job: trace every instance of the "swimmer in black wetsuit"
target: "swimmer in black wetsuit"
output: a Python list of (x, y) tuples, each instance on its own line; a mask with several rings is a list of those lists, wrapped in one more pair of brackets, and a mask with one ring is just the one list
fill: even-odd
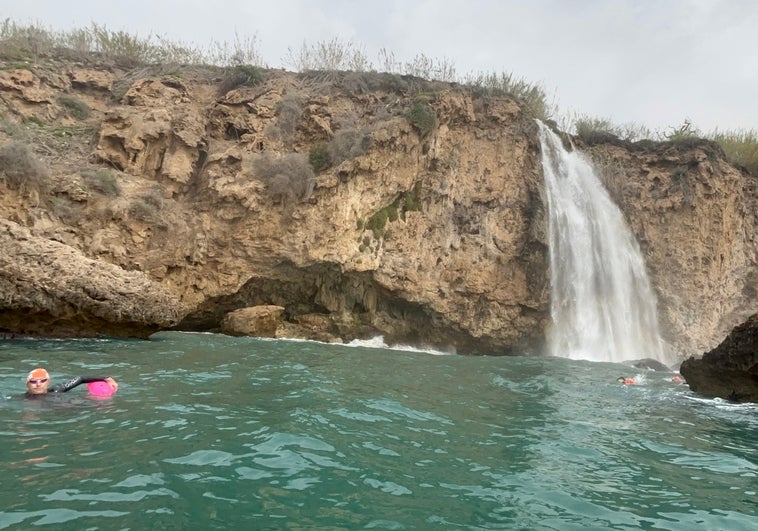
[(112, 387), (114, 391), (118, 389), (118, 384), (110, 377), (86, 377), (78, 376), (69, 380), (64, 383), (50, 386), (50, 378), (48, 372), (43, 368), (36, 368), (29, 373), (26, 380), (27, 391), (25, 395), (28, 398), (44, 395), (48, 393), (59, 393), (66, 392), (82, 384), (100, 381), (104, 381)]

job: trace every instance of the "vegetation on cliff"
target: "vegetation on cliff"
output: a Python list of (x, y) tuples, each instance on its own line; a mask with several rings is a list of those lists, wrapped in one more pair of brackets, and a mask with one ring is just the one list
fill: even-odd
[(636, 142), (652, 139), (656, 141), (680, 145), (703, 139), (712, 141), (719, 145), (731, 163), (743, 167), (753, 175), (758, 176), (758, 133), (753, 130), (720, 131), (716, 130), (708, 134), (704, 134), (688, 120), (677, 126), (673, 126), (664, 131), (653, 132), (643, 126), (632, 124), (628, 124), (624, 126), (617, 125), (606, 119), (584, 116), (575, 120), (572, 125), (576, 135), (589, 145), (617, 141)]
[[(565, 131), (572, 132), (590, 143), (604, 139), (678, 141), (690, 138), (703, 138), (713, 140), (721, 146), (730, 161), (745, 168), (753, 174), (758, 174), (758, 134), (755, 130), (715, 131), (704, 134), (688, 121), (675, 125), (663, 131), (653, 131), (640, 124), (615, 124), (606, 118), (558, 116), (558, 109), (548, 101), (543, 87), (506, 72), (481, 72), (459, 75), (454, 64), (448, 60), (429, 57), (421, 53), (409, 61), (398, 61), (392, 51), (381, 49), (376, 66), (359, 44), (334, 38), (312, 44), (304, 43), (298, 48), (289, 48), (283, 63), (295, 71), (317, 75), (322, 79), (335, 80), (340, 72), (383, 72), (439, 81), (461, 83), (480, 95), (509, 95), (518, 99), (530, 115), (545, 122), (557, 120)], [(54, 31), (38, 25), (20, 25), (6, 18), (0, 25), (0, 55), (9, 60), (4, 68), (27, 68), (29, 61), (52, 55), (78, 57), (93, 56), (127, 66), (163, 64), (216, 65), (226, 68), (219, 92), (223, 94), (238, 86), (258, 84), (262, 79), (261, 68), (267, 66), (259, 51), (257, 38), (235, 34), (234, 41), (213, 41), (206, 47), (174, 42), (159, 36), (140, 37), (123, 31), (113, 31), (95, 23), (89, 27), (63, 31)], [(412, 111), (416, 120), (424, 120), (423, 129), (428, 131), (430, 120), (418, 103)], [(87, 113), (78, 102), (71, 102), (72, 113)]]
[[(133, 67), (141, 65), (169, 64), (184, 65), (215, 65), (227, 68), (225, 83), (221, 84), (220, 92), (225, 92), (235, 85), (254, 84), (260, 81), (260, 68), (268, 68), (259, 53), (257, 39), (236, 36), (233, 42), (213, 42), (206, 48), (169, 41), (159, 36), (140, 37), (123, 31), (113, 31), (94, 23), (89, 27), (63, 31), (55, 31), (36, 25), (22, 25), (7, 19), (0, 24), (0, 55), (9, 60), (5, 68), (27, 68), (42, 58), (52, 56), (79, 59), (87, 58), (113, 62), (122, 66)], [(459, 78), (453, 64), (448, 60), (431, 58), (421, 53), (409, 61), (397, 61), (392, 52), (381, 50), (379, 62), (376, 66), (370, 61), (361, 47), (352, 42), (335, 39), (302, 46), (298, 49), (289, 49), (285, 62), (287, 66), (298, 72), (307, 73), (326, 81), (336, 81), (341, 72), (381, 72), (443, 82), (459, 82), (469, 87), (480, 95), (509, 95), (522, 101), (531, 115), (544, 121), (551, 119), (554, 110), (541, 86), (516, 77), (510, 73), (471, 73)], [(402, 84), (408, 81), (396, 80)]]

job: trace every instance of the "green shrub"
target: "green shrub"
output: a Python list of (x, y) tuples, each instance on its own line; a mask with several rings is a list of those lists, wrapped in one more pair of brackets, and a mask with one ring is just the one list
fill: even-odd
[(438, 124), (437, 115), (428, 102), (422, 99), (416, 99), (413, 104), (410, 111), (406, 115), (410, 121), (419, 131), (422, 137), (426, 136), (434, 130)]
[(359, 220), (358, 226), (359, 230), (371, 230), (376, 239), (382, 238), (386, 238), (389, 231), (386, 227), (387, 222), (394, 222), (401, 218), (405, 222), (405, 212), (419, 210), (418, 198), (421, 188), (421, 183), (417, 182), (411, 191), (404, 192), (391, 203), (375, 213), (367, 220), (365, 224)]
[(86, 103), (77, 97), (72, 95), (64, 94), (58, 98), (58, 103), (65, 108), (70, 116), (78, 120), (86, 120), (90, 115), (90, 109)]
[(163, 190), (160, 185), (156, 185), (151, 189), (141, 194), (140, 198), (147, 204), (152, 206), (159, 210), (164, 207)]
[(275, 201), (284, 203), (294, 200), (308, 200), (313, 190), (315, 178), (312, 167), (308, 160), (303, 154), (291, 153), (275, 159), (268, 153), (263, 153), (253, 160), (252, 168), (254, 177), (266, 184), (266, 194)]
[(162, 227), (164, 224), (161, 220), (161, 213), (165, 208), (162, 189), (158, 184), (149, 190), (143, 192), (136, 198), (132, 202), (128, 210), (130, 218), (148, 223), (152, 223)]
[(648, 127), (635, 123), (615, 124), (609, 119), (593, 117), (586, 115), (576, 116), (564, 115), (559, 118), (560, 125), (556, 125), (556, 129), (571, 132), (590, 145), (607, 142), (618, 142), (619, 140), (629, 142), (653, 142), (666, 140), (665, 135), (660, 132), (653, 133)]
[(49, 176), (47, 168), (41, 163), (25, 143), (19, 142), (13, 142), (0, 146), (0, 174), (10, 188), (22, 191), (29, 191), (34, 190), (41, 191), (47, 187), (47, 181)]
[(121, 193), (121, 189), (118, 183), (116, 175), (112, 170), (102, 168), (95, 170), (86, 170), (79, 172), (88, 188), (109, 197), (118, 197)]
[(312, 146), (309, 152), (309, 161), (315, 172), (319, 172), (327, 168), (331, 165), (331, 157), (330, 157), (328, 144), (324, 142), (318, 142)]
[(388, 212), (388, 207), (385, 207), (374, 214), (369, 218), (364, 228), (372, 231), (376, 239), (382, 238), (389, 217)]
[(309, 160), (317, 173), (328, 167), (338, 165), (344, 161), (354, 158), (363, 154), (368, 147), (370, 142), (370, 135), (364, 131), (350, 128), (339, 130), (329, 143), (320, 142), (312, 146), (309, 155)]
[(155, 221), (157, 216), (157, 210), (156, 206), (144, 200), (144, 198), (137, 198), (130, 204), (128, 211), (130, 218), (147, 223), (151, 223)]
[(254, 86), (260, 84), (263, 80), (263, 75), (261, 70), (257, 67), (250, 65), (236, 65), (231, 67), (225, 68), (224, 75), (218, 90), (219, 97), (228, 93), (228, 92), (241, 86)]
[(607, 119), (583, 117), (577, 120), (574, 126), (576, 135), (588, 145), (592, 145), (611, 142), (619, 140), (619, 130)]
[(362, 94), (374, 91), (383, 91), (400, 94), (410, 92), (411, 90), (411, 85), (419, 85), (418, 81), (409, 76), (405, 76), (398, 73), (381, 72), (375, 72), (344, 72), (334, 80), (334, 84), (339, 87), (344, 91), (351, 94)]
[(420, 210), (419, 198), (421, 191), (421, 182), (417, 182), (411, 191), (403, 192), (402, 197), (401, 195), (402, 201), (401, 214), (405, 220), (405, 212), (412, 211), (416, 211)]

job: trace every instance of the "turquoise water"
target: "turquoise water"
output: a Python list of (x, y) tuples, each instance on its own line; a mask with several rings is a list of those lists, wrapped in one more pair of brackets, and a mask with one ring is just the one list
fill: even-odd
[[(758, 523), (758, 407), (703, 399), (666, 380), (671, 374), (645, 373), (619, 365), (552, 358), (444, 356), (418, 352), (195, 334), (161, 333), (148, 340), (0, 341), (0, 451), (2, 466), (0, 493), (0, 529), (452, 529), (757, 529)], [(120, 382), (120, 391), (110, 399), (90, 398), (83, 387), (41, 400), (20, 400), (26, 373), (37, 365), (47, 366), (55, 383), (78, 374), (110, 374)], [(642, 377), (640, 386), (622, 386), (614, 380), (621, 375)]]

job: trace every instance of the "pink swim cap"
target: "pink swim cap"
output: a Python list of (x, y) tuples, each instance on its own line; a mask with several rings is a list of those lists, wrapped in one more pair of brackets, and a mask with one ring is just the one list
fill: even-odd
[(104, 397), (110, 396), (116, 392), (116, 389), (115, 389), (105, 381), (94, 381), (86, 384), (89, 392), (94, 395)]

